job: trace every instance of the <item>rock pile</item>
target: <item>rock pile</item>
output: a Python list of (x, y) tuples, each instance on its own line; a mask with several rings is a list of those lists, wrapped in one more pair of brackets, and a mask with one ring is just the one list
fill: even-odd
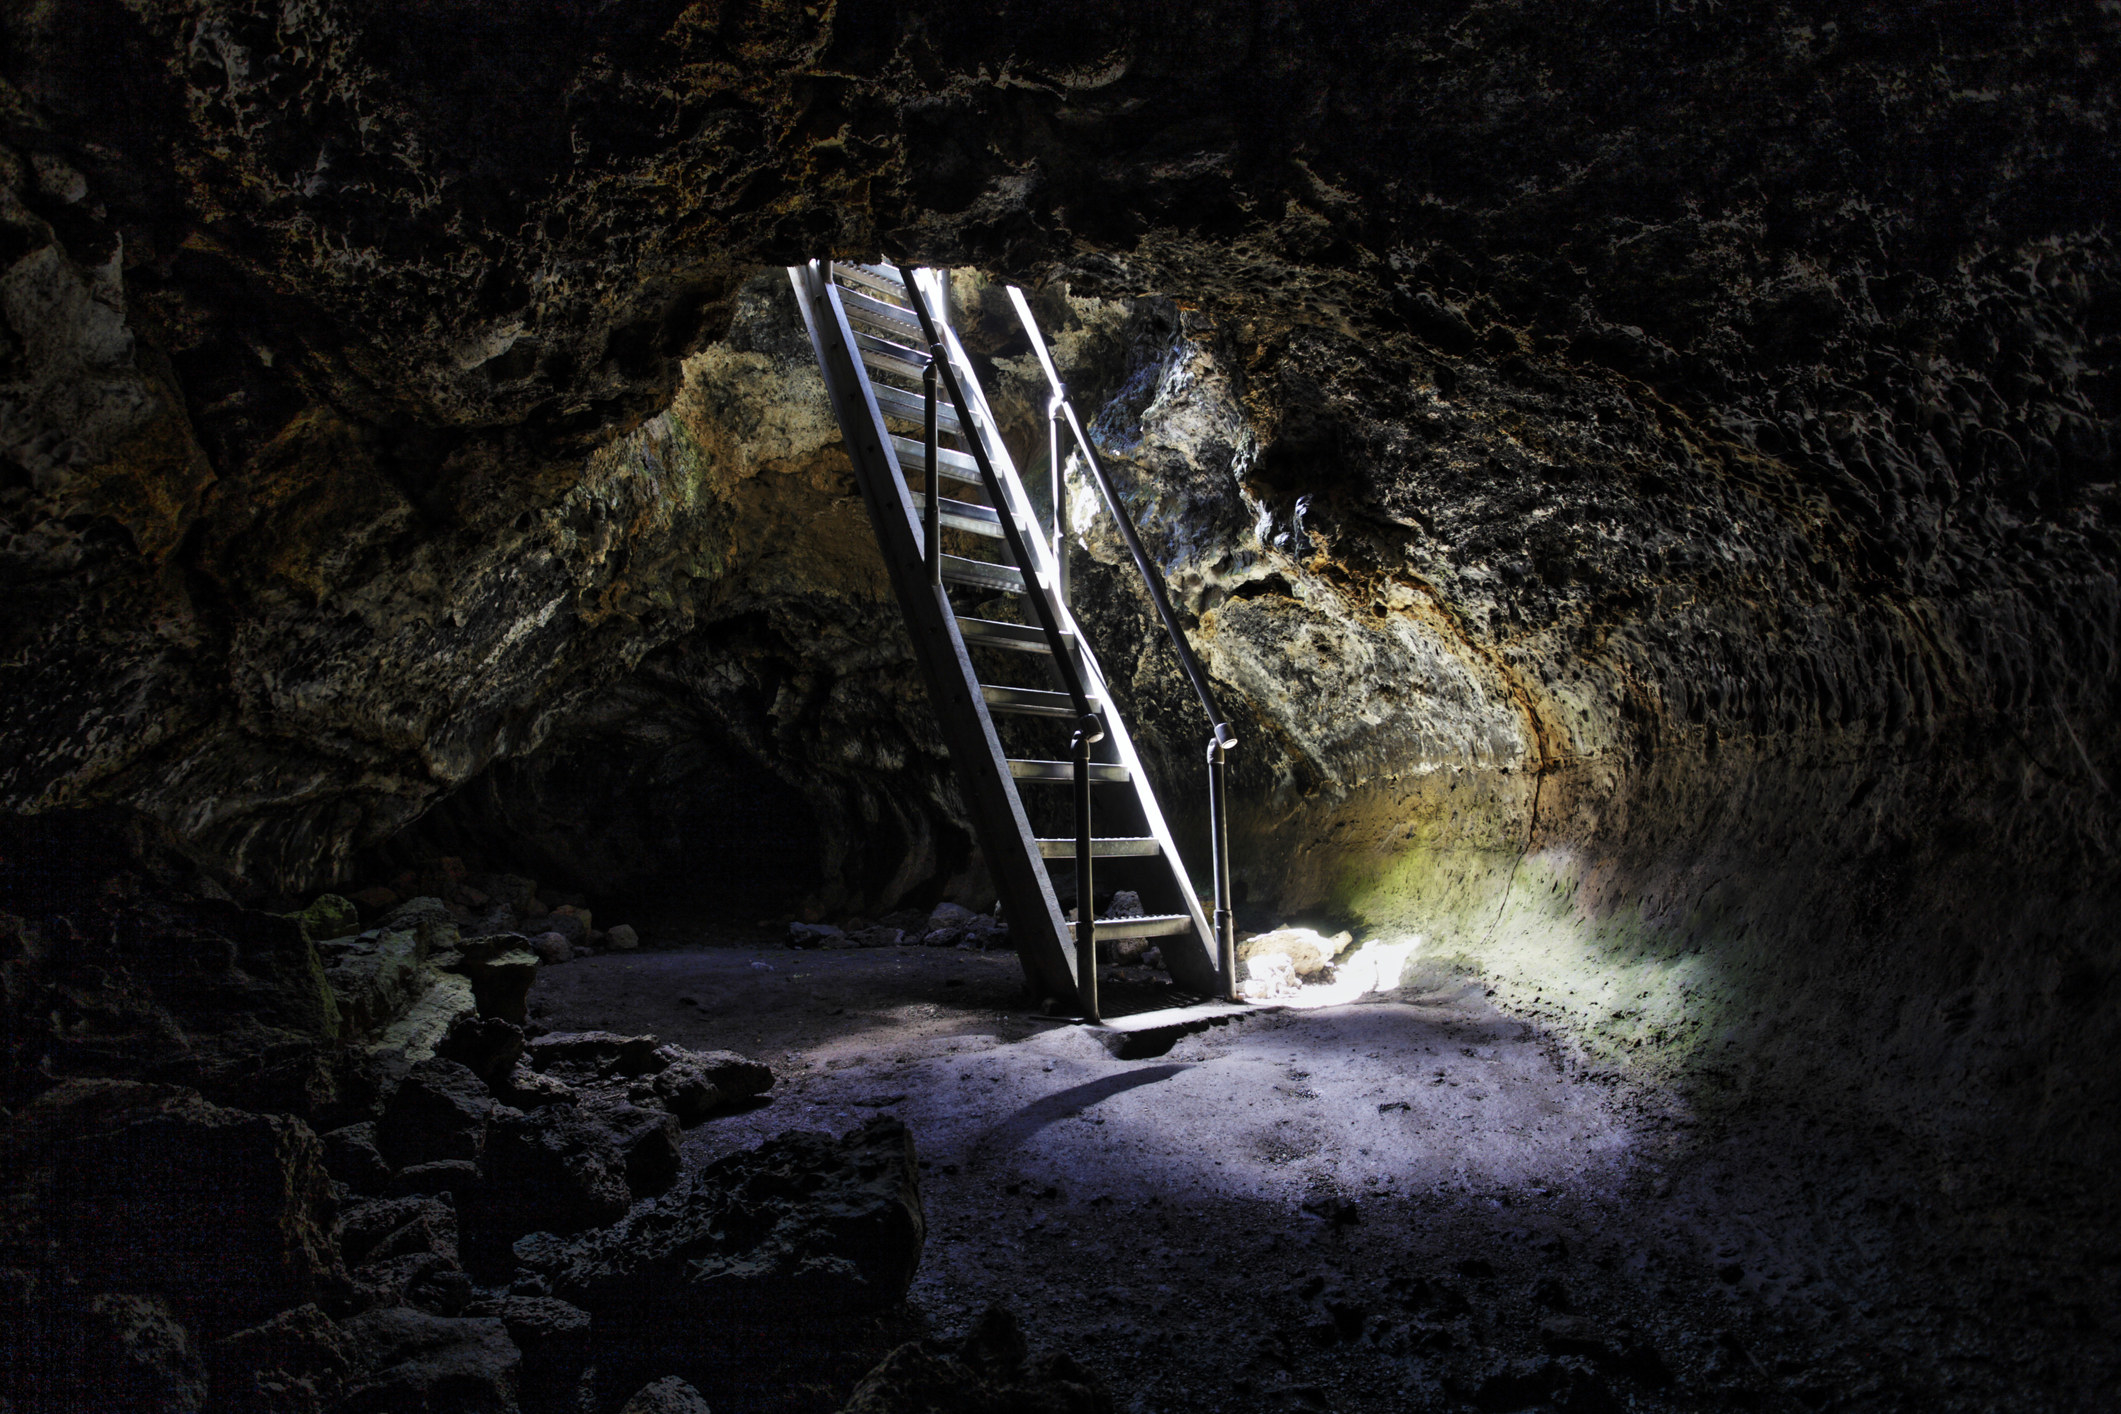
[[(886, 1122), (846, 1138), (791, 1134), (680, 1183), (680, 1128), (767, 1092), (772, 1072), (746, 1057), (605, 1032), (529, 1035), (511, 1019), (540, 963), (507, 934), (469, 934), (440, 898), (414, 897), (364, 920), (358, 905), (327, 895), (290, 918), (194, 895), (152, 901), (134, 876), (107, 876), (61, 894), (65, 873), (18, 850), (0, 863), (0, 995), (5, 1005), (5, 1125), (0, 1130), (0, 1327), (12, 1335), (0, 1371), (0, 1408), (331, 1414), (412, 1411), (536, 1414), (592, 1408), (697, 1409), (698, 1393), (671, 1375), (728, 1380), (748, 1353), (718, 1336), (804, 1312), (872, 1314), (901, 1300), (918, 1261), (924, 1227), (909, 1136)], [(631, 1306), (608, 1287), (620, 1270), (651, 1302)], [(816, 1353), (784, 1339), (788, 1378)]]
[(591, 1315), (601, 1368), (622, 1387), (660, 1371), (677, 1371), (711, 1388), (757, 1378), (759, 1361), (802, 1354), (788, 1334), (798, 1328), (822, 1344), (840, 1327), (900, 1304), (918, 1266), (926, 1231), (911, 1136), (901, 1123), (885, 1117), (840, 1138), (818, 1133), (786, 1133), (753, 1150), (726, 1157), (614, 1225), (570, 1238), (545, 1231), (514, 1243), (518, 1289), (541, 1289)]
[(915, 909), (886, 914), (882, 919), (849, 918), (839, 925), (798, 921), (787, 924), (787, 945), (797, 948), (844, 949), (909, 945), (952, 947), (981, 951), (1008, 945), (1008, 925), (995, 915), (978, 913), (945, 901), (925, 914)]
[(1013, 1314), (1001, 1306), (991, 1307), (961, 1342), (921, 1341), (900, 1345), (861, 1381), (840, 1414), (916, 1414), (920, 1411), (949, 1410), (957, 1414), (1113, 1414), (1115, 1403), (1096, 1377), (1063, 1352), (1034, 1359)]
[[(352, 934), (362, 925), (373, 926), (414, 900), (433, 900), (466, 939), (501, 933), (520, 936), (543, 963), (555, 964), (606, 950), (632, 950), (640, 945), (638, 930), (623, 923), (605, 930), (597, 927), (586, 896), (561, 891), (516, 874), (470, 871), (459, 858), (443, 857), (399, 871), (388, 879), (322, 896), (302, 912), (305, 919), (321, 914), (344, 923), (312, 925), (316, 937)], [(338, 927), (338, 933), (321, 932), (318, 925)]]

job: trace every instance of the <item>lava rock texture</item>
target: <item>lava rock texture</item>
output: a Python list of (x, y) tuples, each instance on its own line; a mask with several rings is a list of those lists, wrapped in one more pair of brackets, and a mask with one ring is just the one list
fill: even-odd
[[(2121, 25), (2111, 5), (1579, 3), (738, 6), (91, 0), (5, 7), (0, 168), (0, 567), (12, 601), (0, 635), (0, 797), (20, 814), (118, 806), (169, 826), (242, 895), (332, 884), (397, 839), (506, 853), (607, 889), (644, 885), (698, 859), (833, 910), (977, 900), (982, 874), (776, 264), (891, 253), (957, 267), (968, 336), (1037, 466), (1032, 372), (985, 278), (1025, 279), (1244, 740), (1233, 790), (1246, 907), (1414, 934), (1607, 1060), (1714, 1104), (1766, 1090), (1937, 1146), (2042, 1170), (2116, 1158), (2116, 975), (2117, 279), (2107, 200)], [(1198, 720), (1104, 529), (1083, 523), (1081, 601), (1182, 826), (1197, 835)], [(201, 971), (236, 986), (281, 945), (254, 938)]]

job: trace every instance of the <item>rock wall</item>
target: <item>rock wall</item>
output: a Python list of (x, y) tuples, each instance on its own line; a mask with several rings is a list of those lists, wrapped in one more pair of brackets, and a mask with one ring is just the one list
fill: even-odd
[[(1115, 466), (1242, 726), (1239, 834), (1248, 906), (1418, 933), (1604, 1053), (1716, 1093), (1768, 1082), (1833, 1102), (1854, 1068), (1862, 1113), (1960, 1095), (1936, 1120), (2097, 1148), (2086, 1099), (2111, 1099), (2115, 667), (2115, 260), (2097, 181), (2110, 164), (2117, 22), (2112, 8), (1647, 4), (1009, 6), (381, 5), (96, 0), (6, 9), (1, 224), (6, 535), (0, 792), (17, 812), (124, 802), (269, 890), (325, 884), (414, 824), (586, 873), (813, 856), (812, 906), (862, 907), (977, 885), (975, 861), (774, 264), (878, 249), (1040, 281)], [(1122, 574), (1085, 570), (1099, 636), (1178, 800), (1189, 792), (1200, 727)], [(963, 285), (1000, 402), (1030, 430), (1029, 370), (975, 281)], [(756, 807), (672, 818), (662, 801), (720, 793)]]

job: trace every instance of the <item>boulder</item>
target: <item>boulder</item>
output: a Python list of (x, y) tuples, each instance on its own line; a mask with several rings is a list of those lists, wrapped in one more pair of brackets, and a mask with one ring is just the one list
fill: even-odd
[(214, 1342), (206, 1352), (215, 1408), (235, 1414), (322, 1414), (336, 1405), (343, 1384), (354, 1363), (354, 1345), (321, 1308), (307, 1303)]
[(484, 1186), (481, 1171), (477, 1164), (467, 1159), (435, 1161), (409, 1166), (394, 1173), (384, 1189), (384, 1196), (393, 1197), (450, 1195), (470, 1195)]
[(337, 938), (320, 943), (317, 950), (348, 1036), (362, 1038), (379, 1035), (414, 1004), (432, 981), (422, 966), (425, 955), (414, 932), (375, 929), (350, 937)]
[(433, 951), (455, 946), (459, 933), (455, 916), (441, 897), (430, 896), (411, 897), (393, 908), (382, 917), (379, 926), (388, 931), (408, 931), (414, 933), (423, 949)]
[(76, 1411), (150, 1411), (154, 1414), (191, 1414), (206, 1408), (209, 1391), (205, 1372), (186, 1329), (161, 1297), (106, 1293), (85, 1297), (69, 1293), (29, 1308), (5, 1311), (8, 1324), (7, 1355), (0, 1363), (0, 1402), (27, 1410)]
[(346, 1276), (329, 1239), (335, 1204), (319, 1140), (300, 1120), (222, 1108), (185, 1089), (122, 1081), (76, 1080), (60, 1084), (24, 1108), (3, 1138), (9, 1190), (35, 1219), (59, 1269), (88, 1291), (126, 1289), (165, 1296), (188, 1327), (209, 1338), (253, 1323), (278, 1310), (345, 1290)]
[(573, 1105), (553, 1105), (504, 1117), (489, 1130), (485, 1164), (489, 1181), (480, 1200), (466, 1212), (481, 1242), (508, 1242), (526, 1231), (541, 1230), (565, 1234), (610, 1224), (624, 1215), (634, 1198), (627, 1177), (627, 1155), (612, 1131)]
[(445, 964), (470, 979), (479, 1015), (500, 1018), (520, 1027), (527, 1022), (527, 998), (540, 962), (523, 937), (511, 934), (499, 934), (459, 941), (456, 960)]
[(666, 1045), (658, 1050), (667, 1063), (652, 1081), (655, 1096), (684, 1126), (696, 1123), (713, 1112), (769, 1091), (774, 1080), (770, 1067), (730, 1051), (697, 1052)]
[(606, 1130), (624, 1158), (627, 1184), (635, 1198), (659, 1195), (669, 1189), (681, 1170), (679, 1125), (675, 1115), (659, 1107), (650, 1107), (603, 1095), (585, 1095), (576, 1110), (584, 1120)]
[(458, 1257), (458, 1222), (453, 1203), (436, 1196), (412, 1196), (400, 1198), (380, 1199), (351, 1204), (341, 1213), (333, 1231), (341, 1256), (350, 1268), (413, 1253), (436, 1253), (455, 1263)]
[(426, 968), (422, 972), (427, 987), (406, 1011), (387, 1028), (371, 1049), (399, 1057), (406, 1065), (429, 1059), (460, 1018), (477, 1014), (478, 1009), (471, 979), (463, 975)]
[(843, 930), (833, 925), (793, 922), (788, 925), (788, 945), (797, 948), (812, 948), (846, 944), (846, 935)]
[(534, 1069), (576, 1085), (599, 1079), (626, 1078), (652, 1075), (669, 1063), (659, 1052), (661, 1044), (654, 1035), (623, 1036), (613, 1032), (591, 1031), (587, 1032), (553, 1033), (531, 1039), (526, 1046), (526, 1058)]
[(309, 1115), (336, 1101), (334, 1063), (343, 1023), (314, 948), (291, 916), (245, 909), (227, 900), (110, 897), (77, 918), (9, 919), (5, 925), (11, 992), (20, 998), (22, 1025), (5, 1039), (6, 1050), (46, 1075), (133, 1077), (144, 1075), (199, 1091), (210, 1101), (235, 1108)]
[(520, 1414), (517, 1398), (521, 1356), (501, 1320), (491, 1317), (450, 1318), (406, 1307), (388, 1307), (366, 1312), (343, 1323), (355, 1364), (340, 1407), (342, 1414)]
[(1309, 978), (1321, 972), (1352, 944), (1352, 934), (1345, 931), (1329, 937), (1309, 928), (1283, 927), (1242, 940), (1235, 947), (1241, 966), (1256, 957), (1286, 956), (1295, 975), (1301, 978)]
[(622, 1408), (621, 1414), (712, 1414), (710, 1406), (690, 1383), (676, 1376), (668, 1376), (642, 1387)]
[(497, 1016), (459, 1017), (436, 1049), (437, 1056), (462, 1063), (489, 1084), (512, 1073), (525, 1049), (525, 1038), (518, 1024)]
[(613, 950), (628, 951), (636, 949), (639, 945), (639, 935), (631, 925), (619, 924), (606, 931), (605, 936), (606, 941), (605, 946)]
[(840, 1414), (926, 1414), (939, 1409), (957, 1414), (1114, 1414), (1116, 1404), (1097, 1378), (1064, 1353), (1033, 1360), (1013, 1315), (1000, 1306), (992, 1306), (962, 1342), (920, 1341), (899, 1346), (863, 1378)]
[(634, 1342), (640, 1356), (668, 1350), (674, 1367), (688, 1346), (735, 1323), (772, 1322), (883, 1310), (902, 1300), (918, 1265), (925, 1232), (911, 1135), (896, 1119), (880, 1118), (841, 1138), (806, 1131), (783, 1134), (752, 1150), (728, 1156), (700, 1171), (690, 1184), (569, 1245), (553, 1276), (555, 1294), (591, 1312), (607, 1337)]
[(509, 1075), (492, 1083), (494, 1091), (507, 1104), (517, 1109), (528, 1110), (550, 1104), (575, 1104), (578, 1098), (575, 1088), (556, 1076), (543, 1075), (520, 1061)]
[(305, 938), (313, 944), (350, 936), (360, 931), (360, 914), (355, 902), (339, 895), (326, 893), (320, 896), (294, 916), (300, 925)]
[(359, 1308), (409, 1306), (447, 1317), (463, 1313), (474, 1295), (469, 1277), (455, 1263), (440, 1253), (408, 1253), (367, 1263), (353, 1273)]
[(345, 1184), (356, 1193), (373, 1195), (380, 1192), (391, 1179), (391, 1170), (376, 1144), (374, 1122), (363, 1121), (331, 1131), (322, 1136), (325, 1166), (332, 1177)]
[(543, 932), (529, 939), (530, 950), (535, 953), (544, 965), (564, 964), (574, 958), (574, 947), (563, 933), (556, 932)]
[(591, 1317), (579, 1308), (551, 1298), (513, 1295), (479, 1301), (469, 1308), (468, 1314), (499, 1318), (521, 1353), (519, 1400), (526, 1414), (570, 1414), (582, 1407), (580, 1398), (585, 1374), (591, 1358)]
[(414, 1065), (386, 1105), (377, 1126), (377, 1143), (386, 1161), (399, 1168), (441, 1160), (477, 1161), (483, 1148), (487, 1123), (495, 1104), (480, 1076), (458, 1061), (434, 1057)]

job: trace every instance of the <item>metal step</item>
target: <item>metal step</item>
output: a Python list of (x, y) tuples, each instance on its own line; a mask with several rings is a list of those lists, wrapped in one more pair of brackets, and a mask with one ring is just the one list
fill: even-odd
[[(1042, 630), (1036, 626), (990, 620), (960, 615), (955, 618), (961, 635), (969, 645), (995, 647), (1050, 655), (1052, 648)], [(1073, 635), (1064, 635), (1064, 642), (1072, 649)]]
[[(999, 540), (1006, 539), (998, 515), (992, 507), (943, 497), (940, 506), (940, 520), (945, 527), (980, 535)], [(910, 495), (915, 507), (925, 516), (927, 494), (922, 491), (911, 491)]]
[[(1092, 858), (1122, 858), (1153, 857), (1161, 854), (1161, 846), (1154, 837), (1110, 837), (1092, 840)], [(1041, 837), (1037, 841), (1042, 858), (1054, 860), (1072, 860), (1076, 855), (1076, 842), (1073, 838), (1059, 839)]]
[[(937, 456), (939, 477), (974, 486), (984, 485), (976, 464), (971, 454), (939, 446)], [(925, 471), (925, 447), (920, 441), (894, 434), (891, 440), (902, 470), (909, 474)]]
[[(1052, 784), (1072, 784), (1074, 780), (1074, 764), (1069, 761), (1010, 759), (1008, 763), (1012, 777), (1019, 781)], [(1093, 784), (1124, 784), (1132, 779), (1126, 766), (1106, 763), (1090, 763), (1089, 772)], [(1134, 934), (1116, 934), (1113, 936), (1138, 936)]]
[(1167, 1054), (1179, 1040), (1246, 1016), (1261, 1015), (1282, 1010), (1278, 1005), (1205, 1001), (1119, 1016), (1107, 1016), (1084, 1027), (1087, 1032), (1099, 1039), (1116, 1059), (1126, 1060), (1150, 1059)]
[(990, 709), (1010, 714), (1073, 720), (1077, 715), (1071, 701), (1065, 693), (987, 684), (982, 684), (980, 690)]
[(850, 289), (842, 288), (837, 293), (850, 318), (861, 319), (917, 340), (922, 336), (919, 318), (912, 310)]
[(1190, 914), (1171, 915), (1155, 915), (1132, 918), (1098, 919), (1095, 925), (1095, 938), (1100, 941), (1111, 939), (1169, 936), (1194, 932), (1194, 923)]
[[(926, 413), (925, 398), (920, 394), (906, 391), (888, 384), (872, 382), (879, 410), (887, 416), (924, 424)], [(938, 431), (956, 434), (960, 431), (960, 425), (955, 411), (945, 402), (939, 401), (937, 412)]]
[(897, 302), (908, 302), (907, 291), (901, 278), (896, 271), (886, 267), (865, 265), (853, 262), (833, 262), (832, 275), (843, 282), (857, 285), (878, 297)]
[(945, 582), (1006, 592), (1023, 593), (1025, 587), (1022, 572), (1015, 567), (943, 554), (940, 574)]
[(914, 382), (920, 382), (925, 376), (926, 362), (924, 357), (917, 359), (901, 354), (896, 347), (881, 339), (868, 339), (864, 336), (857, 336), (859, 356), (863, 364), (873, 371), (907, 379)]
[(1131, 1015), (1105, 1018), (1098, 1024), (1105, 1030), (1126, 1033), (1153, 1031), (1173, 1027), (1199, 1027), (1222, 1019), (1244, 1015), (1256, 1015), (1281, 1010), (1276, 1006), (1239, 1003), (1204, 1002), (1192, 1005), (1167, 1008)]

